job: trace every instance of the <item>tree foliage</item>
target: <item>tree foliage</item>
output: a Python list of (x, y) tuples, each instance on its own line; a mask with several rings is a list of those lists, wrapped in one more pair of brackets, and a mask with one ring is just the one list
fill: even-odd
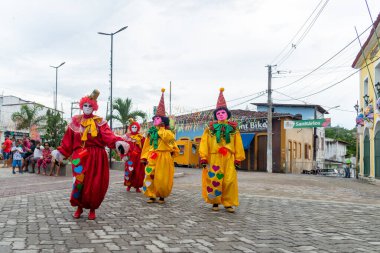
[(26, 104), (22, 105), (21, 106), (20, 111), (16, 112), (11, 115), (11, 118), (16, 125), (16, 129), (19, 130), (25, 129), (29, 130), (29, 134), (30, 133), (31, 127), (34, 125), (40, 125), (41, 122), (45, 120), (45, 116), (41, 115), (39, 115), (39, 113), (43, 108), (41, 105), (37, 104), (33, 104), (33, 106), (30, 106)]
[(59, 146), (65, 132), (67, 124), (67, 122), (63, 120), (62, 116), (61, 116), (60, 112), (54, 111), (49, 109), (46, 114), (46, 125), (42, 128), (45, 130), (45, 134), (44, 139), (49, 142), (51, 146), (55, 147)]
[[(119, 121), (123, 126), (124, 127), (126, 127), (130, 118), (137, 120), (137, 116), (144, 120), (146, 116), (146, 114), (142, 111), (138, 110), (132, 111), (132, 99), (126, 98), (127, 99), (117, 98), (113, 103), (113, 111), (116, 111), (116, 114), (112, 114), (112, 118)], [(111, 119), (107, 116), (107, 120)]]
[(348, 129), (343, 128), (345, 127), (336, 126), (336, 127), (325, 128), (325, 137), (343, 141), (344, 141), (348, 143), (347, 148), (347, 155), (355, 155), (356, 153), (356, 129), (354, 128), (350, 130)]

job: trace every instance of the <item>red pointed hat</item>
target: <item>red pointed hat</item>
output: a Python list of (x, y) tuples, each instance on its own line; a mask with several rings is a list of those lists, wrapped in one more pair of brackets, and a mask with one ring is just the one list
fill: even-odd
[(161, 98), (156, 111), (156, 116), (158, 116), (165, 117), (166, 113), (165, 115), (165, 111), (164, 94), (165, 90), (163, 87), (161, 90), (162, 93)]
[(223, 107), (227, 108), (227, 105), (223, 94), (224, 88), (220, 88), (219, 90), (220, 90), (219, 96), (217, 102), (216, 109)]

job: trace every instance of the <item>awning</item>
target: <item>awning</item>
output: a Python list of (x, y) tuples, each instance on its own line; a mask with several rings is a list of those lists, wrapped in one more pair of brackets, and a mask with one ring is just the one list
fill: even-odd
[(243, 145), (245, 150), (248, 149), (249, 149), (249, 147), (252, 141), (255, 134), (256, 133), (241, 133), (242, 141), (243, 141)]

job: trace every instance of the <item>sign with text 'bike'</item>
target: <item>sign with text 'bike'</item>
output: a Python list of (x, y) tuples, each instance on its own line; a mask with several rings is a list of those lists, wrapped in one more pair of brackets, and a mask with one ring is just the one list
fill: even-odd
[(331, 118), (326, 118), (322, 119), (306, 120), (285, 121), (284, 122), (284, 127), (285, 129), (300, 128), (306, 128), (325, 127), (330, 127), (331, 125)]

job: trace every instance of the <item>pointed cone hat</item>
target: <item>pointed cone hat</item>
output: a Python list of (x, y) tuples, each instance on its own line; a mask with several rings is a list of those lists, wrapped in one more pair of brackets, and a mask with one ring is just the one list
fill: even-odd
[(216, 108), (217, 109), (223, 107), (227, 108), (227, 105), (223, 94), (224, 88), (220, 88), (219, 90), (220, 90), (219, 96), (217, 101)]
[(156, 111), (156, 116), (166, 117), (165, 116), (165, 111), (164, 94), (165, 90), (163, 87), (161, 90), (162, 93), (161, 98)]

